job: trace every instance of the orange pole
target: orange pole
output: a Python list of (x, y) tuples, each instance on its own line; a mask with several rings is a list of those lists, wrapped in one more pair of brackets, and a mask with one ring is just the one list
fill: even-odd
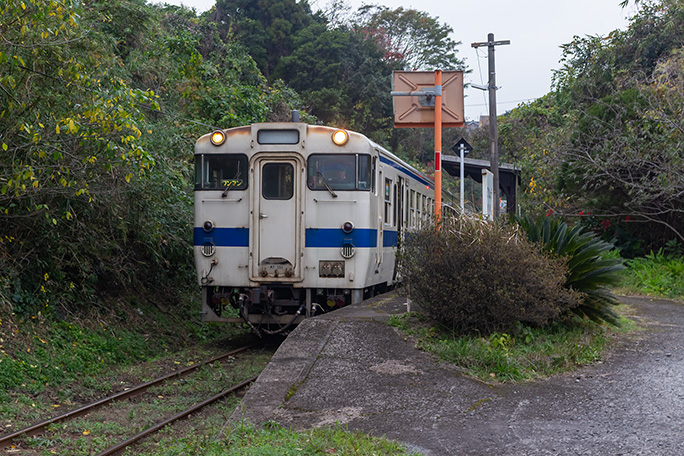
[(435, 70), (435, 88), (436, 92), (435, 101), (435, 115), (434, 138), (435, 146), (434, 164), (435, 172), (435, 218), (436, 226), (439, 226), (441, 219), (442, 193), (442, 165), (441, 158), (442, 136), (442, 70)]

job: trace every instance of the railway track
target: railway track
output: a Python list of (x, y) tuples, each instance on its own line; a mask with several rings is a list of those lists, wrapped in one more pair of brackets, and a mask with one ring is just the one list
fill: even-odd
[[(8, 447), (20, 439), (45, 433), (49, 426), (89, 414), (110, 404), (140, 395), (152, 388), (172, 379), (176, 380), (192, 374), (204, 366), (230, 359), (236, 355), (254, 347), (250, 344), (219, 356), (167, 374), (104, 398), (92, 403), (9, 434), (0, 436), (0, 450)], [(184, 418), (217, 401), (247, 386), (258, 378), (254, 376), (232, 386), (209, 398), (169, 418), (163, 420), (130, 438), (99, 453), (98, 456), (105, 456), (122, 454), (125, 449), (140, 440), (174, 422)]]
[(257, 379), (257, 375), (231, 387), (199, 404), (187, 409), (182, 412), (151, 427), (120, 443), (111, 447), (100, 453), (96, 456), (116, 456), (121, 454), (130, 446), (136, 443), (146, 437), (158, 431), (164, 427), (178, 420), (185, 418), (191, 414), (196, 412), (204, 407), (209, 405), (240, 389), (245, 387)]

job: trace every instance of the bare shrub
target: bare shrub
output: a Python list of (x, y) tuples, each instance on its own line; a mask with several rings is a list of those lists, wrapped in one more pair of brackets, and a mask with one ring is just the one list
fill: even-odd
[(460, 333), (506, 331), (518, 322), (540, 325), (559, 319), (580, 302), (579, 294), (563, 287), (567, 270), (563, 260), (543, 253), (520, 233), (517, 226), (506, 226), (466, 217), (445, 220), (440, 230), (430, 227), (408, 235), (400, 254), (400, 268), (411, 298), (421, 309), (425, 315)]

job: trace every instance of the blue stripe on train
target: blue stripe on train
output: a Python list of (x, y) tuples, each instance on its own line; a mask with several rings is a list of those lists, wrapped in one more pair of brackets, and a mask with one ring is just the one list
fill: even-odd
[(434, 188), (434, 184), (425, 178), (417, 174), (413, 171), (398, 163), (385, 157), (380, 156), (380, 161), (391, 166), (396, 169), (406, 174), (417, 181), (429, 188)]
[[(377, 248), (377, 229), (355, 229), (349, 234), (345, 234), (338, 228), (325, 229), (321, 228), (307, 228), (305, 234), (305, 248), (339, 248), (345, 243), (351, 242), (356, 248)], [(199, 227), (194, 227), (194, 246), (200, 246), (209, 242), (218, 247), (249, 247), (249, 228), (214, 228), (209, 234)], [(383, 247), (393, 247), (397, 245), (397, 232), (385, 230), (383, 237)]]
[[(359, 248), (377, 248), (377, 230), (373, 229), (355, 229), (349, 234), (345, 234), (339, 228), (327, 229), (308, 228), (306, 231), (305, 247), (319, 247), (338, 248), (346, 243), (350, 243)], [(383, 247), (396, 247), (398, 238), (397, 231), (391, 231), (385, 230), (383, 236)]]
[(383, 236), (383, 247), (396, 247), (398, 244), (398, 232), (396, 231), (391, 231), (385, 230)]
[(340, 228), (307, 228), (305, 235), (305, 247), (310, 248), (338, 248), (346, 243), (350, 243), (359, 248), (375, 248), (377, 245), (377, 230), (371, 229), (355, 229), (349, 234), (345, 234)]
[(249, 247), (249, 228), (214, 228), (211, 232), (207, 233), (200, 227), (194, 227), (194, 246), (200, 246), (209, 242), (218, 247)]

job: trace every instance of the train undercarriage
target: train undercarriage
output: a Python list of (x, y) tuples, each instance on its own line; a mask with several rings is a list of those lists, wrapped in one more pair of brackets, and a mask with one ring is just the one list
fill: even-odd
[(362, 301), (387, 290), (385, 283), (363, 289), (307, 289), (295, 288), (289, 285), (264, 285), (252, 288), (222, 287), (203, 287), (203, 321), (246, 322), (255, 333), (263, 335), (285, 334), (290, 331), (305, 318), (329, 312)]

